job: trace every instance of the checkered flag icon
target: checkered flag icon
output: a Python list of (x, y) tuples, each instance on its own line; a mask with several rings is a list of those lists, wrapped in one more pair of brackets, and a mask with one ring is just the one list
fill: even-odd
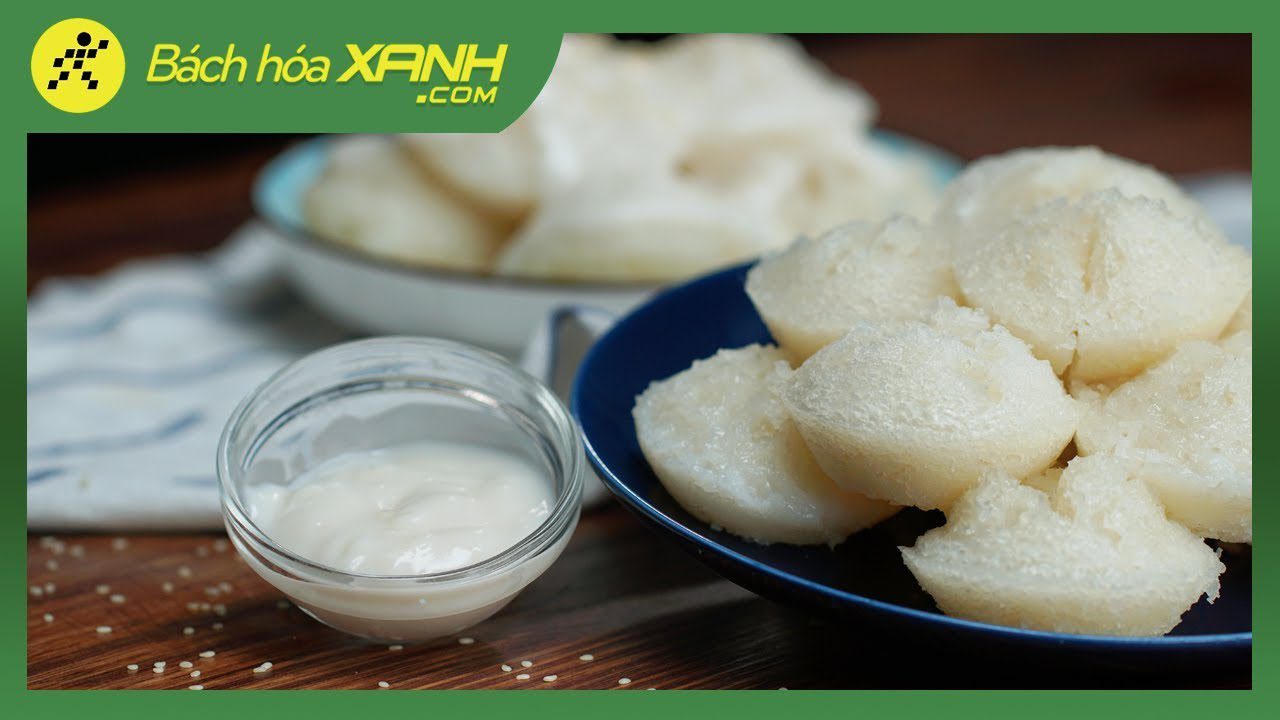
[[(57, 77), (49, 81), (48, 90), (57, 90), (60, 82), (70, 80), (72, 72), (79, 71), (81, 81), (85, 82), (88, 90), (95, 90), (98, 86), (98, 81), (92, 77), (92, 72), (84, 67), (87, 61), (96, 57), (99, 51), (108, 49), (109, 40), (105, 39), (99, 40), (95, 46), (89, 32), (82, 32), (77, 35), (76, 42), (79, 47), (67, 48), (62, 56), (54, 59), (52, 64), (57, 73)], [(68, 60), (72, 62), (70, 68), (66, 68)]]

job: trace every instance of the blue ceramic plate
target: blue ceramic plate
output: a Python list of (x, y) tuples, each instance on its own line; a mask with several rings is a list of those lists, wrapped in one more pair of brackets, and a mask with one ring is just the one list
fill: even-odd
[(1069, 635), (1003, 627), (948, 617), (940, 613), (901, 561), (898, 546), (911, 545), (920, 533), (943, 522), (940, 513), (908, 509), (876, 527), (856, 535), (834, 549), (783, 545), (761, 546), (715, 530), (684, 511), (665, 491), (639, 450), (631, 413), (635, 397), (653, 381), (669, 377), (719, 349), (773, 341), (743, 290), (749, 264), (718, 272), (667, 290), (623, 318), (591, 348), (579, 370), (571, 404), (584, 432), (587, 454), (612, 492), (643, 518), (727, 578), (762, 595), (897, 634), (920, 635), (926, 642), (941, 639), (1016, 652), (1028, 651), (1083, 655), (1090, 661), (1144, 669), (1195, 668), (1199, 663), (1248, 664), (1251, 650), (1251, 549), (1225, 551), (1221, 595), (1215, 604), (1198, 603), (1170, 635), (1151, 639)]

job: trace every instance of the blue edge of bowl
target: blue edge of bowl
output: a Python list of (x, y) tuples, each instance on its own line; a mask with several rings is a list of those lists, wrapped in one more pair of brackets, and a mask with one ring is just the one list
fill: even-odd
[[(983, 649), (1046, 652), (1132, 670), (1193, 669), (1209, 662), (1232, 666), (1248, 666), (1252, 649), (1251, 549), (1239, 555), (1225, 553), (1222, 593), (1216, 604), (1197, 603), (1169, 636), (1140, 638), (1064, 634), (993, 625), (942, 615), (902, 565), (896, 546), (912, 544), (919, 533), (942, 522), (941, 514), (908, 510), (834, 548), (778, 545), (762, 546), (716, 530), (686, 513), (664, 490), (639, 450), (631, 414), (634, 398), (653, 381), (669, 377), (721, 349), (773, 341), (743, 289), (750, 262), (667, 289), (621, 319), (588, 351), (575, 378), (571, 400), (572, 412), (581, 426), (587, 455), (609, 489), (642, 518), (731, 581), (771, 599), (923, 640), (982, 644)], [(942, 182), (955, 173), (960, 164), (945, 154), (904, 137), (883, 133), (877, 138), (898, 150), (921, 154)], [(851, 574), (859, 592), (836, 586), (827, 579), (849, 561), (870, 558), (868, 572)]]

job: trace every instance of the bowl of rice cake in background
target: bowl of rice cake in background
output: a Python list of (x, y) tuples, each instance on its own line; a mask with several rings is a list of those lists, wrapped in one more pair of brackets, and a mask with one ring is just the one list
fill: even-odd
[(534, 326), (556, 307), (578, 304), (623, 313), (663, 286), (774, 251), (794, 239), (851, 218), (879, 220), (893, 213), (927, 214), (959, 164), (943, 152), (917, 141), (873, 128), (875, 104), (860, 88), (829, 73), (788, 39), (771, 36), (697, 35), (639, 44), (598, 36), (567, 35), (549, 81), (527, 112), (500, 134), (479, 135), (334, 136), (305, 141), (281, 154), (262, 171), (253, 194), (259, 215), (268, 221), (290, 279), (314, 305), (346, 324), (364, 331), (442, 336), (508, 352), (522, 347)]
[(947, 187), (932, 217), (846, 223), (748, 263), (667, 290), (619, 320), (588, 353), (579, 371), (572, 404), (599, 476), (624, 503), (727, 577), (757, 592), (810, 609), (963, 641), (1056, 652), (1147, 670), (1248, 663), (1252, 645), (1252, 404), (1251, 257), (1229, 241), (1196, 201), (1154, 169), (1089, 148), (1040, 148), (1015, 151), (974, 161)]

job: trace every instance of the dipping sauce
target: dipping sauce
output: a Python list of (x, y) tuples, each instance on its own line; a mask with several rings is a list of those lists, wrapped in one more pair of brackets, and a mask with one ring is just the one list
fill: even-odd
[(578, 521), (586, 461), (581, 440), (566, 408), (550, 389), (496, 355), (455, 342), (425, 338), (369, 338), (320, 350), (284, 368), (248, 396), (228, 421), (219, 444), (217, 463), (225, 523), (232, 543), (250, 568), (315, 619), (341, 631), (388, 644), (427, 641), (460, 632), (494, 615), (551, 566), (568, 544)]
[(250, 487), (246, 507), (254, 522), (278, 544), (304, 558), (346, 572), (370, 575), (419, 575), (445, 572), (482, 562), (517, 544), (545, 522), (555, 501), (550, 481), (528, 461), (496, 449), (481, 446), (441, 442), (418, 442), (334, 456), (299, 475), (286, 486), (273, 484)]

